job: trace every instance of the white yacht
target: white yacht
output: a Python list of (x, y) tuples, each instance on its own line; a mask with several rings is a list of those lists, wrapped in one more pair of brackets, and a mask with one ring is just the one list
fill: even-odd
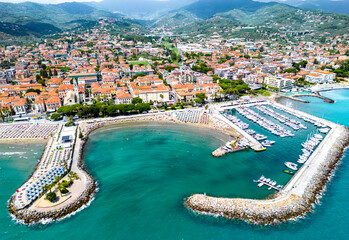
[(294, 163), (290, 162), (285, 162), (285, 164), (284, 162), (285, 166), (295, 171), (299, 170), (298, 169), (298, 165)]

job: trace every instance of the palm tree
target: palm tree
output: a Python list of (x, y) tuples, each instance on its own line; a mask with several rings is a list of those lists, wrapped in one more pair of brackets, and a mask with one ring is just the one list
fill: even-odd
[(62, 192), (61, 192), (64, 188), (62, 184), (62, 183), (59, 182), (57, 185), (57, 188), (60, 192), (61, 198), (62, 196)]
[(73, 172), (71, 170), (68, 174), (68, 177), (71, 182), (73, 178), (73, 173), (72, 175)]
[(3, 114), (3, 110), (0, 110), (0, 118), (2, 118), (3, 123), (5, 119), (5, 115)]
[(48, 191), (49, 187), (48, 189), (48, 185), (44, 185), (46, 186), (42, 186), (42, 188), (44, 192)]

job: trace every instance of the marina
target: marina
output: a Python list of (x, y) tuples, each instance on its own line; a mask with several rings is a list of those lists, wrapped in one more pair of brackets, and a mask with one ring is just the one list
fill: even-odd
[(290, 137), (295, 135), (291, 132), (292, 131), (286, 129), (281, 126), (276, 124), (269, 120), (259, 115), (259, 114), (248, 108), (236, 108), (237, 112), (248, 119), (256, 123), (262, 127), (269, 131), (275, 135), (282, 137)]
[(307, 129), (308, 128), (301, 123), (301, 122), (294, 119), (291, 119), (281, 114), (275, 112), (271, 109), (265, 106), (261, 105), (262, 106), (256, 106), (256, 110), (257, 109), (279, 121), (279, 122), (284, 124), (294, 129), (295, 130), (303, 129)]
[[(259, 187), (267, 185), (268, 189), (277, 191), (278, 193), (274, 198), (267, 200), (259, 200), (212, 197), (200, 194), (193, 194), (186, 202), (187, 206), (197, 212), (203, 212), (207, 214), (217, 214), (219, 213), (228, 218), (236, 218), (241, 219), (258, 224), (270, 224), (274, 222), (281, 222), (312, 210), (312, 203), (323, 185), (322, 182), (326, 182), (328, 174), (333, 170), (333, 166), (343, 154), (343, 150), (349, 144), (348, 133), (348, 129), (344, 127), (328, 121), (273, 102), (272, 101), (269, 105), (284, 113), (285, 117), (289, 114), (300, 119), (294, 119), (293, 123), (299, 125), (304, 125), (304, 131), (297, 131), (297, 135), (303, 136), (303, 141), (298, 141), (300, 146), (298, 151), (302, 154), (293, 158), (287, 158), (287, 161), (279, 161), (278, 167), (284, 175), (292, 177), (285, 185), (282, 189), (277, 187), (273, 180), (267, 179), (262, 176), (259, 180), (255, 180)], [(267, 127), (275, 125), (265, 125), (269, 120), (265, 118), (264, 124), (258, 124), (259, 116), (253, 111), (244, 107), (235, 107), (238, 113), (249, 119), (252, 123), (246, 123), (251, 130), (259, 134), (264, 135), (264, 130), (271, 132)], [(232, 109), (233, 119), (238, 118)], [(324, 136), (320, 130), (329, 132)], [(305, 163), (294, 163), (301, 159)], [(289, 138), (282, 138), (280, 142), (286, 141)], [(294, 138), (300, 138), (295, 135)], [(288, 169), (284, 169), (285, 165)], [(265, 129), (262, 131), (258, 129)]]
[(258, 183), (258, 187), (263, 187), (264, 185), (268, 187), (268, 191), (269, 190), (273, 189), (277, 191), (281, 191), (283, 187), (282, 185), (277, 185), (277, 182), (263, 176), (261, 176), (258, 180), (254, 180), (252, 181)]

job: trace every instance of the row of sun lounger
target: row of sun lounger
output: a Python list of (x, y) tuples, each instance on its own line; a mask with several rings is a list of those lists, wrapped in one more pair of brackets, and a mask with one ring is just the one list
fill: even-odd
[(15, 124), (11, 125), (0, 125), (0, 139), (9, 139), (28, 138), (47, 138), (57, 130), (57, 126), (56, 125), (48, 124)]

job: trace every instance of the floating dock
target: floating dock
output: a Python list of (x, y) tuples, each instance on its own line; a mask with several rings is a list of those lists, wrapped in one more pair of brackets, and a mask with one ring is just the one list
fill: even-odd
[(253, 182), (263, 183), (262, 184), (260, 187), (264, 186), (265, 185), (269, 187), (269, 189), (267, 190), (273, 189), (279, 191), (283, 190), (282, 189), (274, 186), (267, 182), (259, 179), (260, 180), (253, 180)]

